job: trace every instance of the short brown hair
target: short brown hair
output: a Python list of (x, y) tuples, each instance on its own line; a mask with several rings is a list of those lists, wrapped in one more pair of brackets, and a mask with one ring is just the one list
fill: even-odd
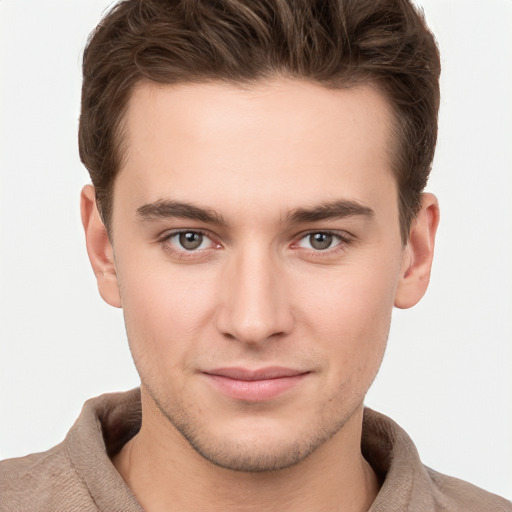
[(421, 196), (430, 172), (437, 136), (440, 62), (436, 43), (422, 16), (408, 0), (122, 0), (106, 15), (92, 34), (84, 53), (82, 100), (79, 134), (80, 157), (89, 172), (96, 191), (99, 210), (108, 230), (111, 218), (113, 185), (122, 161), (122, 123), (130, 96), (136, 84), (144, 80), (165, 84), (212, 81), (246, 83), (281, 75), (311, 81), (330, 88), (344, 88), (363, 83), (375, 84), (386, 96), (394, 110), (397, 145), (394, 166), (399, 192), (399, 205), (402, 240), (407, 240), (410, 223), (420, 206)]

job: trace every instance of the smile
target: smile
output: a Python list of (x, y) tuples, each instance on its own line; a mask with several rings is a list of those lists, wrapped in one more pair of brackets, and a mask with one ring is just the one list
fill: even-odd
[(259, 402), (269, 400), (278, 396), (293, 388), (310, 373), (287, 368), (273, 367), (255, 370), (249, 370), (241, 368), (223, 368), (217, 369), (203, 373), (212, 387), (223, 394), (233, 399), (255, 402)]

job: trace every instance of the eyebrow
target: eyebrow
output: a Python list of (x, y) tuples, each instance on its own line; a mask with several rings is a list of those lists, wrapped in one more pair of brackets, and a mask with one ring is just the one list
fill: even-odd
[[(222, 215), (211, 209), (199, 207), (191, 204), (172, 200), (159, 200), (155, 202), (146, 204), (137, 209), (137, 217), (144, 221), (169, 218), (176, 218), (187, 219), (222, 226), (229, 225)], [(355, 201), (347, 200), (335, 200), (337, 201), (325, 202), (310, 208), (298, 208), (289, 212), (286, 217), (286, 221), (292, 224), (321, 221), (331, 219), (338, 219), (355, 216), (362, 216), (370, 218), (374, 217), (375, 213), (372, 209)]]
[(153, 203), (149, 203), (142, 206), (137, 209), (137, 216), (142, 220), (152, 220), (168, 218), (178, 218), (194, 220), (201, 222), (223, 226), (227, 225), (225, 219), (218, 213), (210, 209), (198, 207), (191, 204), (177, 201), (167, 200), (160, 200)]
[(309, 208), (299, 208), (291, 211), (287, 217), (288, 222), (293, 223), (315, 222), (325, 220), (347, 218), (345, 217), (361, 216), (371, 218), (375, 216), (374, 210), (358, 202), (350, 200), (337, 200), (330, 202), (325, 202), (317, 206)]

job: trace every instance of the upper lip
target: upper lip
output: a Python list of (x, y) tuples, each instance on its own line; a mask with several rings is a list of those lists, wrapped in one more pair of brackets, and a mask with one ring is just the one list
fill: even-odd
[(284, 367), (279, 367), (275, 366), (256, 369), (250, 369), (239, 367), (227, 367), (204, 371), (205, 374), (230, 378), (235, 380), (250, 381), (264, 380), (289, 377), (292, 377), (308, 373), (307, 371), (300, 370)]

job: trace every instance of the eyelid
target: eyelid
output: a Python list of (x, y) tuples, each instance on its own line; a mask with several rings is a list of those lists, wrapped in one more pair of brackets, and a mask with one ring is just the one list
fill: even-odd
[[(157, 237), (157, 241), (167, 253), (179, 259), (185, 259), (204, 258), (206, 254), (212, 249), (218, 249), (222, 247), (220, 243), (212, 233), (206, 230), (199, 228), (178, 228), (176, 229), (171, 229), (167, 230)], [(171, 238), (184, 233), (193, 233), (200, 234), (210, 240), (211, 246), (206, 248), (194, 250), (179, 249), (170, 242)]]
[[(209, 231), (201, 228), (176, 228), (166, 230), (159, 235), (156, 240), (168, 254), (179, 259), (186, 259), (203, 258), (206, 256), (214, 256), (210, 249), (219, 249), (223, 248), (223, 244), (219, 241), (217, 236)], [(358, 238), (346, 231), (331, 229), (311, 229), (303, 232), (296, 235), (289, 247), (294, 250), (300, 250), (315, 257), (330, 256), (346, 250), (348, 246), (354, 242)], [(194, 250), (179, 249), (174, 246), (169, 241), (172, 237), (185, 233), (195, 233), (200, 234), (207, 238), (212, 244), (210, 247)], [(299, 242), (307, 237), (317, 233), (328, 234), (338, 238), (339, 242), (335, 246), (323, 250), (319, 249), (300, 247)]]
[[(329, 229), (314, 229), (302, 232), (295, 237), (292, 243), (291, 248), (296, 250), (301, 249), (315, 255), (328, 255), (338, 251), (343, 250), (355, 240), (355, 237), (348, 232), (344, 231)], [(314, 234), (318, 234), (320, 233), (330, 235), (339, 238), (339, 243), (332, 247), (324, 250), (304, 248), (299, 245), (299, 242), (305, 238)]]
[(304, 231), (295, 236), (294, 243), (308, 236), (315, 234), (325, 234), (334, 236), (339, 237), (343, 241), (348, 243), (356, 238), (354, 236), (346, 231), (342, 230), (330, 229), (309, 229), (311, 230)]
[(157, 241), (162, 242), (166, 241), (174, 236), (186, 233), (193, 233), (200, 234), (208, 238), (214, 243), (220, 245), (216, 238), (212, 233), (207, 230), (199, 228), (176, 228), (174, 229), (170, 229), (166, 230), (162, 233), (157, 236)]

